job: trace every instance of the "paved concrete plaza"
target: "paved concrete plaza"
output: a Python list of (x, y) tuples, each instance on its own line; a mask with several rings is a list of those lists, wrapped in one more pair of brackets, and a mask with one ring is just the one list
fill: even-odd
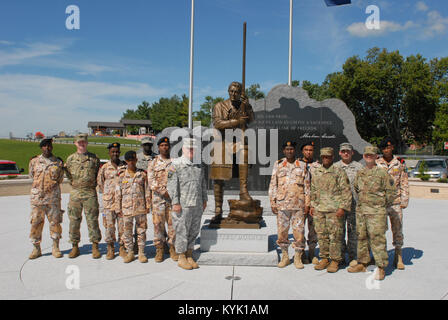
[[(44, 227), (42, 247), (44, 256), (32, 261), (27, 259), (33, 247), (28, 239), (30, 224), (30, 205), (28, 196), (0, 197), (0, 262), (0, 299), (195, 299), (218, 299), (222, 300), (239, 299), (405, 299), (448, 299), (448, 256), (447, 252), (448, 201), (441, 200), (411, 199), (409, 207), (405, 212), (404, 223), (405, 242), (404, 253), (405, 271), (398, 271), (388, 266), (386, 279), (378, 284), (371, 280), (371, 273), (349, 274), (345, 268), (334, 274), (329, 274), (325, 271), (315, 271), (312, 265), (306, 265), (304, 270), (297, 270), (292, 264), (284, 269), (273, 267), (203, 266), (198, 270), (186, 271), (177, 267), (176, 263), (167, 258), (163, 263), (154, 263), (155, 249), (152, 242), (153, 226), (149, 215), (146, 251), (150, 259), (146, 265), (136, 261), (125, 265), (119, 256), (110, 262), (104, 257), (95, 261), (90, 256), (91, 251), (85, 219), (82, 224), (81, 256), (72, 260), (67, 257), (71, 246), (68, 242), (68, 216), (64, 214), (62, 247), (64, 257), (56, 260), (52, 255), (47, 220)], [(275, 217), (271, 215), (270, 210), (266, 210), (265, 220), (270, 231), (272, 242), (276, 240), (276, 230)], [(80, 288), (68, 289), (75, 274), (74, 270), (79, 270)], [(392, 262), (391, 234), (388, 230), (388, 250)], [(68, 195), (63, 194), (63, 210), (67, 209)], [(263, 203), (267, 206), (267, 196), (259, 196)], [(103, 242), (100, 247), (104, 255), (107, 247)], [(208, 209), (203, 219), (211, 218)]]

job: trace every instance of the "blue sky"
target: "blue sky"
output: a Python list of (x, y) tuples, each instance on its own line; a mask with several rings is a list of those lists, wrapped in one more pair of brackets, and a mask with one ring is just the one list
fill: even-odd
[[(135, 108), (143, 99), (152, 102), (163, 96), (188, 94), (189, 77), (189, 38), (190, 0), (70, 0), (44, 0), (38, 1), (2, 0), (0, 7), (0, 137), (6, 137), (11, 130), (17, 137), (39, 130), (48, 134), (60, 132), (87, 131), (87, 121), (118, 121), (126, 108)], [(322, 82), (328, 73), (339, 71), (347, 58), (354, 55), (364, 56), (367, 49), (376, 46), (390, 50), (399, 50), (404, 56), (419, 53), (428, 58), (448, 56), (448, 2), (444, 0), (387, 1), (383, 0), (353, 0), (350, 6), (326, 7), (323, 0), (294, 0), (294, 38), (293, 79)], [(247, 59), (247, 84), (259, 83), (266, 92), (279, 83), (287, 83), (288, 73), (289, 0), (196, 0), (194, 105), (197, 109), (207, 95), (226, 97), (227, 86), (232, 80), (241, 80), (242, 22), (248, 22)], [(376, 5), (380, 8), (381, 30), (368, 30), (365, 26), (367, 5)], [(66, 30), (66, 7), (70, 5), (77, 5), (80, 10), (80, 30)]]

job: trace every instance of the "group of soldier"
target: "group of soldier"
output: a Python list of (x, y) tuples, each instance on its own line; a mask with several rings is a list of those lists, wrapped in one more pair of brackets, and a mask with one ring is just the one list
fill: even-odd
[[(277, 216), (278, 244), (283, 252), (278, 267), (283, 268), (290, 264), (288, 252), (289, 243), (288, 234), (290, 227), (293, 231), (294, 241), (292, 245), (295, 250), (294, 264), (297, 269), (304, 269), (304, 264), (312, 262), (317, 270), (326, 270), (331, 273), (337, 272), (340, 266), (346, 263), (345, 258), (347, 253), (349, 264), (348, 273), (364, 272), (369, 264), (377, 264), (376, 280), (383, 280), (385, 276), (385, 268), (388, 264), (388, 256), (386, 242), (386, 233), (388, 229), (387, 216), (390, 220), (395, 250), (394, 266), (400, 270), (404, 269), (402, 254), (403, 238), (403, 210), (408, 206), (409, 192), (407, 170), (403, 160), (393, 155), (394, 145), (392, 138), (385, 138), (379, 146), (382, 156), (378, 157), (378, 149), (373, 146), (365, 147), (363, 156), (366, 166), (353, 160), (354, 151), (353, 146), (348, 143), (341, 144), (339, 149), (340, 161), (334, 163), (334, 148), (321, 148), (320, 153), (321, 162), (313, 161), (314, 145), (311, 141), (301, 146), (303, 158), (296, 159), (296, 142), (286, 141), (283, 146), (284, 158), (277, 161), (274, 166), (269, 189), (269, 195), (272, 211)], [(308, 219), (308, 258), (305, 254), (305, 224)], [(319, 260), (314, 256), (317, 242), (319, 246)], [(347, 231), (347, 243), (344, 239)]]
[(69, 229), (69, 236), (72, 247), (68, 257), (75, 258), (80, 255), (79, 244), (81, 237), (80, 230), (83, 209), (86, 218), (90, 241), (92, 245), (92, 256), (95, 260), (101, 257), (98, 245), (102, 237), (98, 222), (99, 214), (98, 190), (102, 195), (102, 212), (107, 248), (106, 259), (110, 260), (115, 258), (116, 229), (118, 229), (119, 254), (125, 263), (133, 261), (138, 253), (138, 260), (144, 264), (148, 261), (145, 252), (147, 225), (147, 214), (152, 213), (154, 228), (155, 262), (163, 262), (165, 249), (169, 246), (169, 255), (181, 268), (189, 270), (199, 268), (192, 254), (195, 240), (199, 232), (202, 214), (207, 204), (207, 194), (206, 181), (203, 166), (192, 163), (194, 150), (198, 148), (196, 139), (183, 138), (182, 157), (170, 160), (170, 142), (168, 137), (163, 137), (157, 142), (159, 155), (152, 154), (152, 140), (146, 137), (142, 141), (142, 154), (131, 151), (125, 152), (124, 161), (120, 160), (120, 143), (113, 143), (108, 146), (110, 160), (100, 168), (100, 161), (96, 155), (87, 151), (88, 142), (86, 133), (75, 136), (76, 152), (68, 157), (66, 163), (52, 154), (53, 146), (51, 139), (43, 139), (40, 144), (42, 154), (31, 159), (29, 166), (29, 174), (33, 181), (31, 192), (31, 229), (30, 238), (34, 247), (29, 259), (35, 259), (41, 256), (40, 244), (44, 222), (46, 215), (50, 225), (50, 235), (53, 240), (52, 256), (59, 258), (63, 256), (59, 248), (59, 241), (63, 235), (61, 225), (64, 212), (61, 208), (61, 185), (65, 173), (72, 188), (68, 205)]

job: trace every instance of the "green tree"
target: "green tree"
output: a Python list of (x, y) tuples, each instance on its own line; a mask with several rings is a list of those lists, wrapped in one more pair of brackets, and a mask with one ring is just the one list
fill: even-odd
[(205, 98), (205, 102), (201, 104), (200, 109), (201, 110), (193, 112), (193, 120), (196, 121), (200, 121), (202, 126), (209, 127), (211, 123), (211, 115), (213, 107), (219, 102), (226, 100), (222, 97), (218, 97), (214, 98), (211, 96), (206, 96)]
[(432, 141), (434, 145), (436, 153), (448, 155), (448, 150), (444, 150), (444, 143), (448, 141), (448, 57), (438, 59), (433, 59), (431, 62), (431, 69), (434, 81), (433, 86), (437, 93), (438, 103), (433, 126)]
[[(127, 109), (123, 114), (123, 115), (121, 119), (136, 120), (150, 120), (150, 112), (151, 108), (148, 102), (147, 101), (143, 101), (140, 105), (138, 105), (136, 110), (131, 109)], [(127, 126), (127, 131), (131, 133), (132, 134), (138, 134), (139, 130), (139, 126)]]
[[(335, 95), (330, 89), (329, 82), (333, 74), (329, 74), (321, 85), (313, 83), (307, 80), (302, 81), (302, 88), (307, 91), (309, 97), (313, 99), (318, 101), (322, 101), (326, 99), (333, 98), (335, 97)], [(292, 86), (300, 87), (300, 81), (296, 80), (293, 80), (292, 82)]]
[(257, 100), (260, 99), (265, 98), (265, 96), (264, 92), (260, 91), (260, 85), (258, 84), (253, 84), (248, 88), (246, 88), (246, 96), (251, 99)]
[(165, 128), (174, 126), (183, 127), (188, 126), (188, 99), (185, 94), (180, 99), (176, 94), (170, 98), (160, 98), (158, 102), (153, 102), (150, 113), (152, 122), (153, 129), (158, 132), (162, 131)]

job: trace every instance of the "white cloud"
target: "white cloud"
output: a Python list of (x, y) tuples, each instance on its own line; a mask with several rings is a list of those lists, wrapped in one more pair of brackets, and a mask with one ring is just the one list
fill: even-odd
[(446, 32), (448, 28), (448, 17), (443, 17), (440, 13), (440, 12), (434, 10), (429, 12), (428, 11), (426, 25), (423, 31), (424, 35), (424, 38), (431, 38), (437, 35), (442, 34)]
[(56, 54), (61, 53), (65, 46), (61, 44), (51, 44), (45, 43), (38, 42), (34, 43), (29, 43), (24, 46), (20, 47), (16, 47), (11, 49), (0, 50), (0, 67), (11, 65), (18, 65), (23, 63), (27, 60), (34, 58), (52, 55)]
[(427, 5), (422, 1), (419, 1), (416, 5), (416, 9), (419, 11), (427, 11), (429, 9)]
[(381, 20), (380, 23), (380, 29), (368, 29), (364, 22), (354, 23), (347, 27), (347, 31), (353, 36), (359, 37), (382, 36), (392, 32), (404, 31), (411, 28), (416, 26), (415, 22), (409, 21), (402, 25), (393, 21)]
[(124, 111), (128, 108), (133, 108), (144, 100), (156, 99), (161, 96), (169, 94), (168, 90), (155, 88), (145, 83), (133, 83), (111, 84), (102, 82), (70, 80), (56, 77), (20, 74), (6, 74), (0, 76), (0, 103), (1, 117), (0, 136), (7, 136), (10, 131), (17, 136), (23, 136), (28, 132), (33, 132), (40, 130), (45, 132), (72, 131), (76, 129), (87, 131), (87, 122), (92, 120), (107, 121), (118, 121)]
[(15, 43), (8, 41), (4, 40), (0, 40), (0, 45), (4, 45), (7, 46), (12, 45)]

